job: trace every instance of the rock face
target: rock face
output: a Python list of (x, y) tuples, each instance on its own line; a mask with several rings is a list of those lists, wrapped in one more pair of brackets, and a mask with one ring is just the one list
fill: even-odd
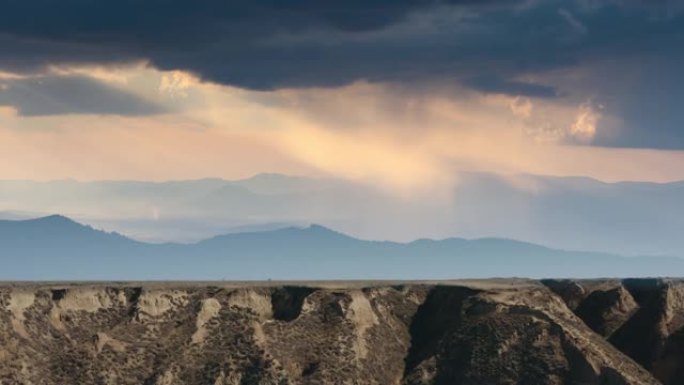
[[(584, 281), (550, 280), (542, 282), (565, 300), (569, 307), (574, 307), (576, 314), (592, 329), (603, 336), (617, 349), (629, 356), (665, 385), (677, 385), (684, 384), (684, 281), (663, 279), (627, 279), (620, 281)], [(580, 289), (568, 290), (568, 286)]]
[(450, 281), (442, 284), (331, 284), (290, 286), (273, 284), (250, 285), (152, 284), (5, 285), (0, 288), (0, 384), (189, 384), (239, 385), (254, 384), (541, 384), (601, 384), (620, 385), (683, 384), (684, 376), (684, 285), (673, 281), (494, 281)]

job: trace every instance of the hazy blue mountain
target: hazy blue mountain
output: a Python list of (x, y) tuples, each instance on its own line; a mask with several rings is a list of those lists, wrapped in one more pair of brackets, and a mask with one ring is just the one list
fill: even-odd
[(265, 223), (263, 224), (248, 225), (238, 226), (228, 229), (227, 234), (238, 233), (260, 232), (276, 230), (285, 228), (296, 227), (305, 227), (305, 224), (297, 223)]
[(57, 215), (27, 220), (0, 220), (0, 256), (15, 256), (48, 255), (53, 253), (56, 258), (63, 256), (88, 257), (95, 255), (118, 255), (130, 252), (136, 253), (139, 249), (148, 247), (148, 245), (135, 241), (117, 233), (110, 233), (94, 229), (92, 227), (83, 225), (63, 216)]
[(679, 234), (684, 226), (684, 182), (668, 183), (605, 183), (584, 177), (553, 177), (528, 175), (508, 176), (479, 173), (461, 174), (449, 192), (437, 198), (430, 196), (407, 197), (375, 189), (366, 185), (333, 179), (293, 177), (275, 174), (264, 174), (238, 181), (211, 179), (160, 183), (116, 181), (90, 182), (64, 181), (46, 182), (0, 181), (0, 211), (46, 214), (61, 213), (84, 223), (121, 232), (135, 239), (149, 241), (195, 242), (218, 234), (233, 232), (235, 228), (277, 228), (281, 224), (320, 224), (359, 238), (392, 240), (406, 242), (422, 237), (439, 238), (457, 237), (472, 238), (492, 237), (517, 239), (562, 249), (591, 250), (628, 255), (661, 255), (684, 256), (684, 238)]
[(288, 194), (306, 192), (321, 191), (332, 187), (336, 184), (341, 185), (345, 183), (341, 181), (336, 182), (330, 179), (301, 177), (270, 173), (262, 173), (249, 178), (235, 181), (232, 184), (244, 187), (251, 191), (256, 193), (269, 195), (274, 194)]
[[(608, 251), (626, 254), (664, 254), (684, 256), (684, 239), (679, 235), (684, 222), (684, 183), (604, 183), (588, 178), (527, 177), (528, 189), (515, 188), (504, 180), (493, 175), (475, 174), (459, 193), (464, 198), (456, 208), (461, 214), (454, 227), (461, 228), (461, 235), (469, 237), (487, 232), (491, 235), (508, 237), (553, 245), (557, 247)], [(476, 202), (489, 202), (485, 206)], [(472, 221), (477, 216), (480, 221)]]
[(57, 215), (31, 220), (0, 220), (0, 280), (132, 280), (155, 279), (175, 280), (194, 279), (206, 280), (297, 279), (431, 279), (509, 277), (607, 277), (684, 276), (684, 259), (665, 257), (623, 257), (604, 253), (564, 251), (511, 240), (493, 238), (470, 240), (455, 238), (440, 240), (419, 240), (407, 243), (370, 241), (357, 239), (321, 226), (291, 227), (265, 231), (236, 233), (217, 236), (193, 244), (152, 244), (135, 241), (119, 234), (100, 231)]

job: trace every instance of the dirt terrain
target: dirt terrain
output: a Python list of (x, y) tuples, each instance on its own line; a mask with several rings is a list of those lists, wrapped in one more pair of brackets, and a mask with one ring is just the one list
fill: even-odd
[(684, 281), (654, 280), (571, 280), (483, 280), (432, 282), (334, 282), (72, 283), (0, 283), (0, 385), (13, 384), (284, 384), (583, 384), (636, 385), (684, 383)]

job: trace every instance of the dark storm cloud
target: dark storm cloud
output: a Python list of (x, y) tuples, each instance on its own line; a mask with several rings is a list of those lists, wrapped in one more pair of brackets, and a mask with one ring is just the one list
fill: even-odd
[[(422, 78), (432, 71), (448, 71), (474, 49), (470, 42), (459, 52), (454, 29), (460, 21), (446, 20), (445, 30), (410, 31), (402, 36), (373, 36), (378, 32), (391, 29), (416, 13), (465, 12), (496, 12), (501, 9), (510, 9), (517, 1), (432, 0), (290, 0), (209, 0), (191, 1), (169, 0), (107, 0), (99, 1), (77, 0), (14, 0), (3, 3), (0, 19), (0, 65), (15, 70), (36, 70), (48, 63), (148, 60), (161, 69), (188, 69), (209, 80), (256, 89), (269, 89), (290, 86), (329, 85), (342, 84), (361, 79), (377, 80), (409, 77)], [(479, 23), (473, 19), (466, 23)]]
[[(684, 149), (684, 109), (682, 103), (684, 99), (684, 78), (681, 61), (668, 61), (666, 56), (654, 62), (643, 61), (637, 64), (638, 71), (647, 71), (647, 76), (637, 77), (633, 69), (625, 71), (625, 75), (613, 80), (609, 74), (603, 74), (604, 82), (598, 84), (602, 91), (602, 102), (620, 118), (621, 122), (618, 131), (613, 133), (609, 131), (602, 133), (599, 129), (595, 144), (616, 147)], [(617, 84), (617, 80), (624, 80), (624, 84)]]
[[(667, 19), (652, 24), (653, 17), (639, 9), (594, 2), (535, 1), (401, 0), (209, 0), (191, 1), (169, 0), (62, 0), (13, 0), (2, 4), (0, 15), (0, 65), (17, 71), (35, 69), (50, 63), (149, 60), (160, 69), (183, 69), (192, 71), (209, 80), (255, 89), (343, 84), (358, 80), (418, 80), (431, 77), (472, 78), (489, 72), (495, 74), (504, 88), (519, 88), (509, 78), (524, 72), (570, 65), (582, 60), (582, 52), (600, 49), (622, 49), (621, 44), (635, 43), (653, 50), (652, 40), (660, 33), (683, 32)], [(532, 88), (520, 87), (524, 91), (535, 93)]]
[(41, 76), (19, 79), (0, 80), (0, 104), (15, 107), (21, 116), (38, 116), (72, 114), (106, 114), (129, 115), (144, 115), (164, 112), (159, 106), (141, 99), (134, 95), (113, 88), (89, 78), (74, 76)]
[[(146, 60), (159, 69), (181, 69), (194, 72), (206, 80), (253, 89), (267, 90), (285, 87), (336, 86), (359, 80), (404, 82), (437, 81), (454, 81), (482, 92), (541, 97), (563, 97), (569, 94), (551, 84), (524, 83), (518, 80), (523, 75), (607, 60), (615, 61), (615, 70), (606, 74), (610, 77), (631, 76), (620, 70), (623, 62), (637, 62), (646, 57), (666, 57), (672, 68), (683, 68), (684, 22), (679, 2), (614, 0), (528, 0), (512, 1), (438, 0), (202, 0), (194, 1), (167, 0), (9, 0), (0, 5), (0, 68), (17, 72), (40, 72), (45, 65), (60, 63), (104, 63)], [(642, 109), (653, 126), (647, 147), (665, 147), (684, 142), (684, 134), (677, 133), (684, 122), (681, 108), (662, 109), (656, 105)], [(659, 67), (643, 67), (643, 91), (654, 92), (650, 98), (669, 97), (671, 93), (648, 86), (653, 72), (665, 79), (682, 79), (679, 69), (663, 74)], [(601, 139), (603, 145), (638, 146), (644, 130), (626, 127), (621, 138)], [(639, 88), (614, 100), (610, 107), (629, 113), (643, 95)], [(588, 84), (591, 97), (602, 98), (602, 90)], [(673, 115), (656, 116), (660, 112)]]
[[(683, 32), (681, 26), (657, 12), (644, 13), (642, 8), (595, 1), (484, 1), (462, 0), (209, 0), (191, 1), (169, 0), (21, 0), (13, 0), (2, 4), (0, 16), (0, 65), (6, 69), (31, 71), (50, 63), (148, 60), (160, 69), (185, 69), (196, 73), (208, 80), (255, 89), (346, 84), (359, 79), (409, 81), (433, 78), (469, 79), (487, 73), (494, 73), (505, 88), (518, 88), (510, 79), (520, 73), (572, 65), (598, 50), (654, 49), (663, 44), (658, 35)], [(519, 87), (524, 91), (535, 93), (531, 88)]]

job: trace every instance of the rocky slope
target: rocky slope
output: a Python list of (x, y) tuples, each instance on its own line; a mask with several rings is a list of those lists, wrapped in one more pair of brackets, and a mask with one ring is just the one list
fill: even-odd
[(630, 279), (619, 281), (579, 281), (555, 280), (543, 281), (546, 285), (563, 298), (566, 302), (586, 324), (596, 332), (602, 335), (616, 348), (632, 358), (666, 385), (675, 385), (684, 384), (684, 282), (679, 280), (659, 279)]
[(529, 281), (497, 280), (432, 283), (327, 283), (292, 286), (276, 284), (94, 284), (5, 284), (0, 287), (0, 384), (10, 384), (406, 384), (593, 384), (630, 385), (684, 383), (684, 285), (676, 281), (650, 280), (603, 281)]

